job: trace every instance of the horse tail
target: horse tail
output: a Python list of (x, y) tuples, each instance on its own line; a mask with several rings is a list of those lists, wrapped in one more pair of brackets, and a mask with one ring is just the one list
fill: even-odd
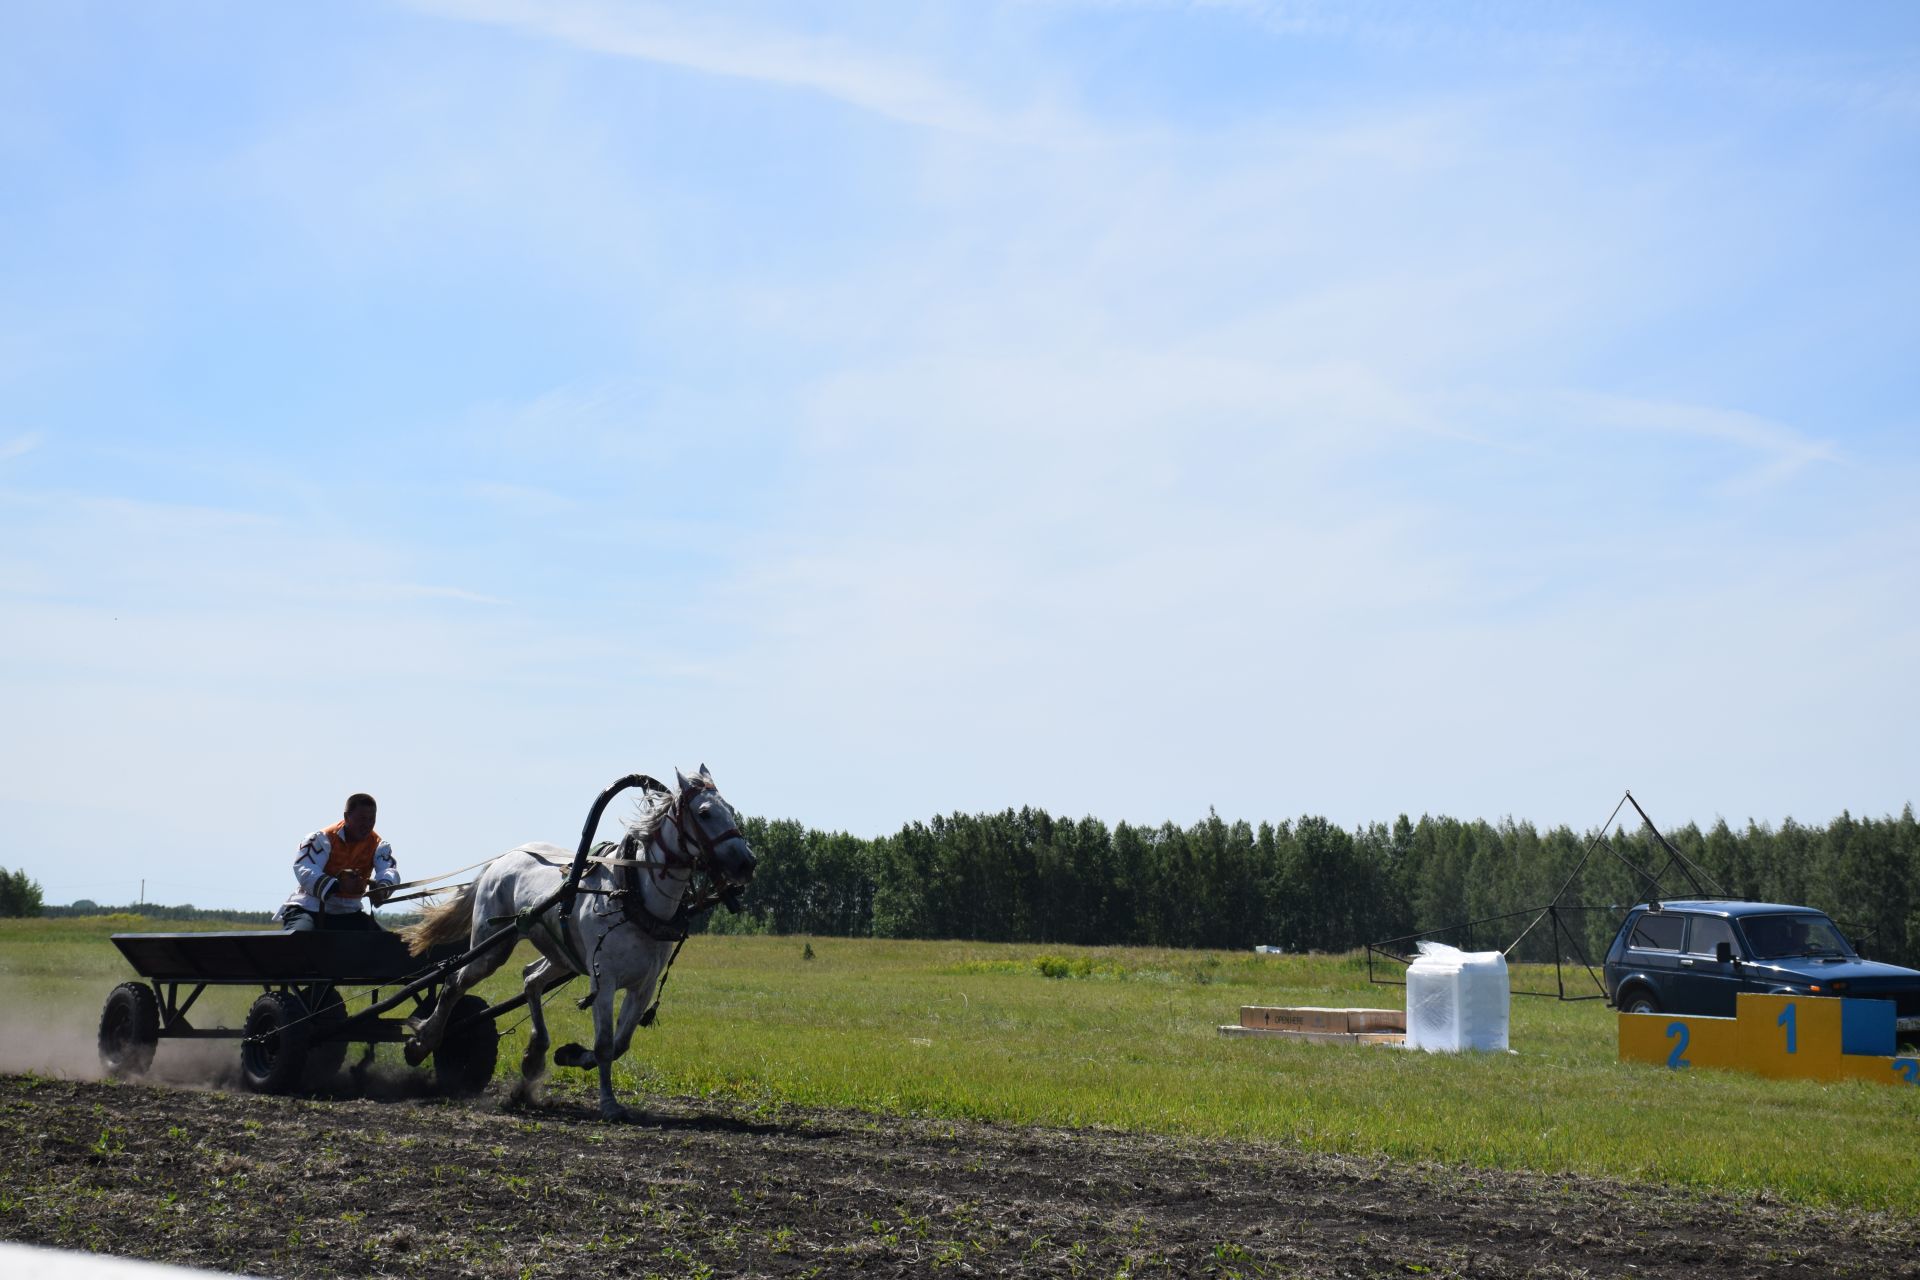
[(471, 932), (475, 890), (473, 884), (460, 888), (453, 898), (446, 902), (426, 909), (420, 922), (399, 930), (399, 934), (405, 941), (411, 955), (418, 956), (441, 944), (467, 938)]

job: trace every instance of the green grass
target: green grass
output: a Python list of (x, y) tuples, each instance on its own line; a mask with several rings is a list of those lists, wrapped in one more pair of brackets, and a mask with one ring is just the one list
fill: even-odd
[[(1389, 1049), (1316, 1046), (1218, 1036), (1243, 1003), (1395, 1006), (1401, 989), (1369, 985), (1358, 957), (1287, 957), (1224, 953), (762, 937), (698, 937), (690, 941), (673, 973), (657, 1027), (642, 1032), (615, 1076), (627, 1094), (666, 1093), (986, 1120), (1271, 1139), (1314, 1150), (1538, 1171), (1598, 1174), (1698, 1188), (1772, 1193), (1794, 1201), (1920, 1212), (1919, 1090), (1860, 1083), (1777, 1082), (1735, 1073), (1679, 1072), (1615, 1061), (1614, 1014), (1601, 1004), (1515, 998), (1509, 1055), (1432, 1056)], [(108, 988), (128, 974), (98, 921), (0, 922), (0, 977), (10, 1009), (26, 999), (89, 1027)], [(588, 1015), (572, 1008), (577, 982), (548, 1006), (556, 1042), (592, 1040)], [(502, 1044), (501, 1074), (516, 1070), (524, 1026)], [(498, 998), (514, 991), (516, 964), (483, 989)], [(556, 1080), (587, 1082), (579, 1073), (556, 1072)]]

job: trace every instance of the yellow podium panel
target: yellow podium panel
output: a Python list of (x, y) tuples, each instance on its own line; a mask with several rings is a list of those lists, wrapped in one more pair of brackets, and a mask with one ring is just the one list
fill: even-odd
[(1843, 999), (1827, 997), (1742, 993), (1737, 997), (1737, 1016), (1730, 1019), (1680, 1015), (1622, 1013), (1618, 1015), (1619, 1058), (1682, 1070), (1698, 1067), (1741, 1070), (1779, 1079), (1869, 1080), (1887, 1084), (1920, 1086), (1920, 1059), (1842, 1053)]
[(1659, 1014), (1624, 1014), (1619, 1014), (1619, 1056), (1622, 1061), (1642, 1061), (1681, 1070), (1697, 1067), (1743, 1069), (1739, 1022), (1735, 1019)]
[(1743, 993), (1737, 997), (1741, 1069), (1775, 1078), (1846, 1079), (1841, 1062), (1841, 998)]

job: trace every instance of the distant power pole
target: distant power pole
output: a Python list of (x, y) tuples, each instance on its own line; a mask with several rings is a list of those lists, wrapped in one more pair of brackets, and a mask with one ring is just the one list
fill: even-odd
[(141, 878), (140, 887), (139, 906), (144, 906), (144, 878)]

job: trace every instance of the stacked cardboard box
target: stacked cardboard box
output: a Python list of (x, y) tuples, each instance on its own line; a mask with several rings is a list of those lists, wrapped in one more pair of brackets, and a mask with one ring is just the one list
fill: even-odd
[(1275, 1037), (1314, 1043), (1354, 1044), (1401, 1044), (1404, 1040), (1405, 1020), (1403, 1011), (1391, 1009), (1242, 1006), (1239, 1024), (1220, 1026), (1220, 1034), (1231, 1036)]

